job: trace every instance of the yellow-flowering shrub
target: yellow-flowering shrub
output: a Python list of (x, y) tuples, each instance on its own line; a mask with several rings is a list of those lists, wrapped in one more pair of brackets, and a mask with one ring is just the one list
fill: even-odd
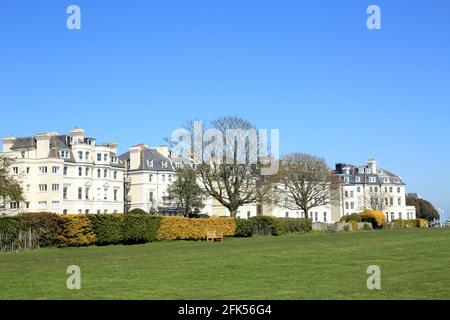
[(234, 218), (195, 218), (173, 217), (162, 217), (160, 227), (158, 231), (157, 240), (196, 240), (205, 239), (207, 231), (215, 231), (218, 233), (223, 233), (224, 236), (235, 236), (236, 224)]
[(385, 216), (383, 212), (375, 210), (370, 210), (366, 209), (358, 215), (362, 216), (361, 217), (362, 222), (371, 222), (374, 229), (379, 228), (381, 228), (385, 222)]
[(94, 231), (92, 227), (92, 223), (90, 217), (86, 215), (65, 215), (58, 218), (58, 234), (57, 238), (58, 246), (64, 247), (67, 246), (85, 246), (94, 244), (96, 241), (96, 236)]

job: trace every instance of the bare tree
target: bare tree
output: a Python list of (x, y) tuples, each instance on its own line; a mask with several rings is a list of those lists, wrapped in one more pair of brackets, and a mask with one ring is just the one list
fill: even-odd
[(385, 208), (389, 208), (390, 194), (384, 191), (383, 190), (383, 189), (381, 185), (379, 186), (375, 186), (371, 188), (373, 189), (366, 194), (368, 195), (364, 195), (363, 200), (363, 207), (371, 210), (375, 210), (383, 212)]
[(315, 156), (302, 153), (293, 153), (285, 156), (282, 160), (275, 187), (275, 197), (278, 205), (291, 210), (303, 209), (306, 219), (310, 210), (317, 207), (330, 205), (334, 203), (338, 200), (338, 183), (336, 178), (328, 167), (324, 159)]
[(4, 211), (1, 213), (5, 214), (7, 207), (10, 203), (19, 203), (24, 201), (23, 191), (19, 181), (10, 175), (11, 166), (14, 160), (0, 155), (0, 211)]
[[(200, 180), (200, 184), (208, 194), (229, 210), (231, 216), (235, 217), (240, 207), (248, 204), (261, 203), (265, 198), (270, 190), (270, 177), (260, 175), (265, 165), (259, 157), (259, 142), (255, 127), (249, 121), (236, 117), (223, 117), (211, 122), (210, 128), (201, 127), (200, 129), (195, 127), (195, 122), (189, 122), (185, 129), (191, 134), (192, 148), (192, 154), (195, 161), (195, 168)], [(198, 130), (202, 134), (199, 138)]]

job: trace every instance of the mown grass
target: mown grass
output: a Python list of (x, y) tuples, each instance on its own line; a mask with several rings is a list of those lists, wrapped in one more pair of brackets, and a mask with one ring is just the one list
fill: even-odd
[[(416, 229), (329, 234), (315, 233), (277, 237), (259, 237), (247, 239), (226, 239), (224, 243), (188, 242), (184, 241), (151, 243), (143, 245), (75, 248), (50, 248), (29, 252), (0, 254), (0, 299), (223, 299), (450, 299), (450, 230)], [(81, 268), (82, 290), (68, 290), (66, 286), (67, 275), (66, 270), (69, 265), (77, 265)], [(372, 291), (367, 289), (366, 283), (368, 276), (366, 270), (369, 265), (379, 265), (382, 273), (381, 290)]]

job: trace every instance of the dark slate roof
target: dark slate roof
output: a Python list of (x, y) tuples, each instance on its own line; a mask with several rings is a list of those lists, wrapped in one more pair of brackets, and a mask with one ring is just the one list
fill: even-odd
[(29, 148), (35, 148), (36, 146), (36, 141), (34, 137), (25, 137), (21, 138), (16, 138), (16, 139), (12, 147), (11, 148), (12, 150), (16, 149)]
[[(390, 178), (389, 184), (405, 185), (405, 184), (400, 177), (385, 169), (379, 169), (377, 174), (363, 173), (357, 173), (353, 169), (358, 168), (354, 166), (350, 166), (350, 174), (348, 175), (342, 172), (335, 170), (334, 173), (342, 177), (349, 177), (349, 184), (359, 184), (361, 183), (377, 185), (384, 183), (384, 178)], [(369, 182), (371, 176), (376, 178), (375, 182)], [(356, 182), (356, 177), (360, 177), (360, 182)], [(398, 178), (398, 182), (394, 181)]]
[[(141, 151), (141, 162), (139, 168), (135, 170), (159, 171), (175, 171), (170, 159), (165, 157), (159, 153), (156, 149), (146, 148)], [(127, 152), (119, 156), (119, 159), (125, 162), (130, 159), (130, 154), (131, 153)], [(162, 168), (162, 164), (163, 160), (167, 162), (167, 168)], [(148, 161), (153, 161), (153, 165), (151, 168), (148, 164)], [(142, 156), (143, 158), (144, 161), (142, 161)]]

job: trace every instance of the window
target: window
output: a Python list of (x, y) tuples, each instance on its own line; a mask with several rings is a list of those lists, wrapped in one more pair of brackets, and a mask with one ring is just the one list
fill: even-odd
[(99, 208), (97, 211), (97, 214), (101, 214), (101, 210)]
[(91, 188), (87, 187), (85, 189), (85, 199), (88, 200), (89, 200), (89, 195), (90, 189)]
[(80, 186), (78, 189), (78, 200), (82, 200), (82, 189)]
[(81, 177), (83, 174), (83, 169), (84, 168), (80, 167), (78, 169), (78, 175)]
[(388, 191), (388, 187), (385, 187), (385, 191), (387, 194)]
[(386, 221), (389, 222), (389, 214), (390, 213), (386, 212)]
[(87, 168), (85, 168), (85, 175), (88, 176), (89, 176), (90, 172), (90, 170), (87, 166)]
[[(289, 212), (286, 212), (285, 214), (285, 218), (289, 218)], [(248, 214), (250, 213), (249, 211)]]
[(97, 161), (101, 161), (102, 157), (101, 153), (97, 153)]
[(356, 177), (355, 180), (355, 182), (361, 182), (361, 178), (360, 177)]
[(162, 161), (161, 164), (162, 168), (167, 168), (168, 166), (168, 165), (167, 161)]
[(401, 188), (399, 186), (397, 189), (397, 193), (401, 193)]
[(108, 174), (108, 170), (106, 169), (104, 169), (104, 178), (106, 179)]
[(354, 207), (354, 202), (351, 202), (351, 208), (353, 211)]
[(152, 190), (150, 193), (149, 191), (149, 201), (152, 202), (153, 202), (154, 198)]
[(168, 175), (168, 182), (172, 182), (172, 175)]
[(39, 201), (38, 204), (38, 209), (42, 210), (47, 208), (47, 201)]
[(153, 160), (147, 160), (147, 163), (148, 167), (153, 167)]
[(69, 158), (69, 151), (67, 150), (61, 150), (60, 153), (60, 157), (63, 158)]
[(317, 223), (318, 219), (318, 212), (315, 212), (315, 220)]
[(108, 154), (104, 154), (104, 161), (107, 162), (108, 158)]
[(114, 201), (118, 201), (118, 190), (116, 189), (114, 189)]
[(354, 191), (350, 191), (350, 197), (354, 197)]
[(377, 193), (378, 193), (378, 187), (374, 187), (374, 192)]
[(63, 209), (63, 214), (66, 215), (68, 214), (68, 210), (67, 209)]
[(323, 218), (324, 222), (327, 222), (327, 214), (325, 211), (323, 214)]
[(106, 208), (104, 211), (104, 214), (108, 214), (108, 210)]
[(47, 190), (47, 185), (45, 184), (39, 184), (39, 191), (42, 192), (46, 192)]
[(30, 192), (31, 191), (31, 187), (28, 183), (28, 185), (26, 185), (26, 192)]
[(19, 172), (19, 171), (18, 167), (13, 167), (13, 174), (17, 175)]
[(60, 185), (58, 184), (52, 184), (52, 191), (54, 192), (58, 192), (59, 190)]
[(26, 202), (25, 205), (26, 203), (26, 209), (29, 209), (30, 207), (30, 202)]
[(66, 200), (68, 199), (68, 187), (63, 187), (63, 199)]
[(31, 167), (27, 167), (26, 169), (26, 173), (29, 174), (31, 169), (29, 168)]
[(104, 188), (104, 193), (103, 200), (108, 200), (108, 188)]
[(149, 182), (152, 182), (153, 176), (153, 174), (150, 174), (149, 177)]
[(20, 205), (18, 202), (14, 202), (10, 203), (10, 209), (18, 209)]
[(345, 203), (346, 210), (350, 209), (349, 208), (349, 204), (350, 203), (346, 202)]
[(79, 209), (78, 212), (78, 214), (82, 214), (83, 210), (81, 209)]
[(116, 181), (117, 177), (117, 171), (114, 171), (113, 176), (113, 177)]
[(389, 187), (389, 192), (392, 193), (393, 191), (393, 187)]
[(78, 158), (79, 160), (83, 160), (83, 152), (82, 151), (78, 151)]
[(24, 152), (26, 151), (22, 151), (21, 153), (21, 157), (24, 158), (25, 158), (26, 153)]
[(345, 197), (347, 198), (349, 196), (348, 191), (345, 191)]
[(101, 169), (97, 169), (97, 174), (98, 178), (101, 178)]
[(85, 212), (85, 214), (89, 214), (90, 210), (88, 209), (86, 209)]
[(374, 183), (376, 182), (376, 177), (369, 177), (369, 182)]
[(395, 219), (395, 215), (392, 211), (391, 216), (391, 221), (394, 221)]
[(52, 201), (52, 208), (55, 209), (59, 209), (59, 201)]
[(165, 182), (166, 178), (165, 180), (165, 175), (163, 173), (162, 178), (162, 182)]
[(52, 168), (52, 173), (55, 174), (59, 174), (60, 167), (54, 166)]
[(369, 190), (371, 194), (373, 191), (373, 187), (370, 187)]
[(85, 153), (85, 158), (88, 162), (90, 160), (89, 157), (90, 157), (90, 153), (88, 152)]
[(361, 187), (357, 187), (357, 192), (360, 193), (361, 191)]
[(64, 176), (67, 176), (68, 171), (68, 167), (65, 166), (63, 169), (63, 172)]
[(348, 183), (349, 181), (349, 177), (344, 177), (344, 183)]
[(46, 166), (42, 166), (40, 167), (39, 168), (39, 173), (42, 174), (47, 174), (47, 168)]
[(402, 212), (399, 212), (399, 219), (402, 220)]
[(401, 200), (403, 199), (399, 198), (398, 199), (398, 206), (401, 206), (402, 201)]
[(394, 198), (391, 197), (390, 200), (390, 206), (393, 206), (394, 204)]

